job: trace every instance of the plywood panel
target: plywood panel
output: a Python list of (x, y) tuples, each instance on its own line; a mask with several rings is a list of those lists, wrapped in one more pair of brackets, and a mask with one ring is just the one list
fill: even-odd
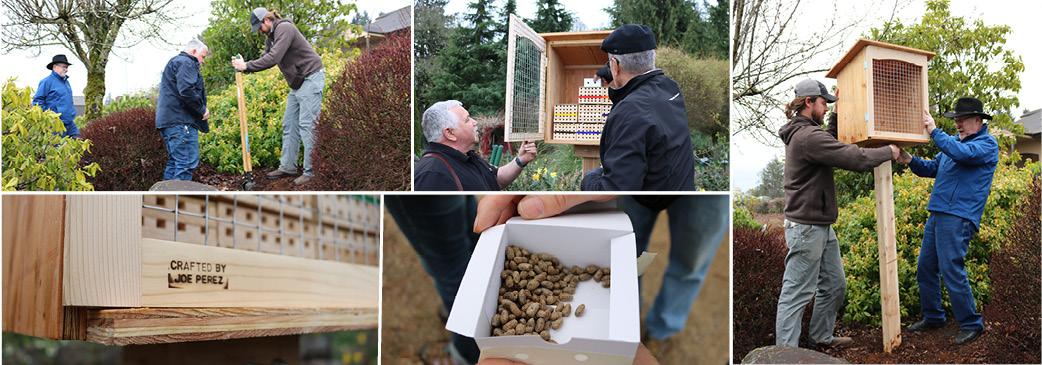
[[(868, 126), (866, 113), (868, 112), (866, 106), (868, 102), (866, 93), (867, 87), (866, 71), (855, 67), (848, 67), (840, 71), (837, 81), (838, 96), (839, 100), (835, 103), (838, 113), (838, 139), (845, 143), (854, 143), (868, 138), (867, 130)], [(853, 60), (853, 64), (863, 64), (865, 57), (864, 52), (860, 52)]]
[(66, 197), (63, 282), (63, 305), (71, 306), (137, 307), (141, 305), (141, 252), (140, 241), (142, 236), (141, 215), (142, 197), (138, 195), (70, 195)]
[(19, 195), (2, 197), (3, 223), (3, 280), (3, 330), (52, 339), (63, 339), (64, 314), (62, 304), (61, 285), (65, 202), (62, 195)]
[(378, 324), (378, 310), (374, 308), (304, 308), (300, 309), (286, 308), (140, 308), (136, 309), (117, 309), (89, 310), (88, 317), (87, 341), (110, 345), (150, 344), (195, 341), (220, 340), (238, 338), (376, 328)]

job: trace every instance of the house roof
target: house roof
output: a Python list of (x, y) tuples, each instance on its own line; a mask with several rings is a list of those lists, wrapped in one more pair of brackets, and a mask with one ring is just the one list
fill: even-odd
[(1014, 123), (1024, 125), (1024, 134), (1030, 135), (1042, 133), (1042, 109), (1036, 109), (1025, 114)]
[(363, 26), (363, 30), (366, 32), (378, 34), (387, 34), (402, 29), (407, 28), (411, 26), (412, 10), (411, 6), (407, 6), (385, 14), (379, 17), (367, 25)]

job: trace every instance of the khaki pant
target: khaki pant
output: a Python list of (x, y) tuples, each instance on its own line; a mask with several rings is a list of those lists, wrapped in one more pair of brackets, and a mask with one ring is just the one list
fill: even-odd
[(801, 331), (801, 323), (805, 307), (813, 298), (814, 304), (809, 331), (810, 341), (817, 343), (831, 343), (837, 314), (844, 300), (846, 285), (838, 243), (835, 233), (830, 225), (809, 225), (785, 220), (785, 237), (789, 251), (785, 260), (786, 268), (777, 308), (776, 329), (776, 345), (797, 347)]

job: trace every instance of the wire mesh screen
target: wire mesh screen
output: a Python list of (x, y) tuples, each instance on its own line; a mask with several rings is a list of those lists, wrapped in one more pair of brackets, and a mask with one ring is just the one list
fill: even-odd
[(918, 134), (922, 133), (923, 98), (921, 66), (902, 61), (873, 59), (873, 91), (874, 101), (873, 110), (875, 119), (874, 127), (876, 132), (888, 132)]
[(515, 35), (515, 57), (512, 94), (513, 100), (510, 124), (512, 133), (540, 133), (540, 117), (542, 112), (540, 104), (542, 99), (541, 84), (545, 70), (543, 66), (543, 55), (531, 40), (519, 35)]
[(142, 209), (142, 237), (307, 258), (377, 266), (379, 262), (379, 202), (374, 196), (291, 195), (144, 195)]

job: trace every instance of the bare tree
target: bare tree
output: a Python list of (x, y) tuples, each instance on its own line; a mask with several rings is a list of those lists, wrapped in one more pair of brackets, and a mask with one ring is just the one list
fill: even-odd
[(175, 21), (184, 17), (177, 14), (180, 7), (175, 6), (175, 0), (2, 0), (7, 19), (3, 25), (4, 53), (16, 49), (35, 49), (38, 55), (43, 46), (62, 46), (70, 50), (83, 64), (87, 70), (87, 85), (84, 91), (86, 102), (86, 116), (91, 119), (100, 115), (105, 93), (105, 69), (110, 55), (114, 47), (132, 47), (146, 40), (159, 40), (165, 42), (164, 34), (172, 34), (171, 29)]
[[(812, 19), (800, 18), (801, 13), (820, 4), (806, 4), (807, 0), (735, 0), (732, 12), (732, 64), (733, 100), (732, 129), (733, 133), (750, 133), (755, 139), (767, 145), (778, 146), (777, 129), (781, 121), (779, 117), (784, 104), (791, 100), (787, 86), (789, 81), (817, 72), (827, 71), (836, 59), (829, 54), (836, 54), (851, 42), (849, 36), (863, 20), (855, 15), (852, 19), (843, 19), (835, 3), (831, 4), (834, 16)], [(814, 31), (807, 31), (806, 21), (820, 26)]]

